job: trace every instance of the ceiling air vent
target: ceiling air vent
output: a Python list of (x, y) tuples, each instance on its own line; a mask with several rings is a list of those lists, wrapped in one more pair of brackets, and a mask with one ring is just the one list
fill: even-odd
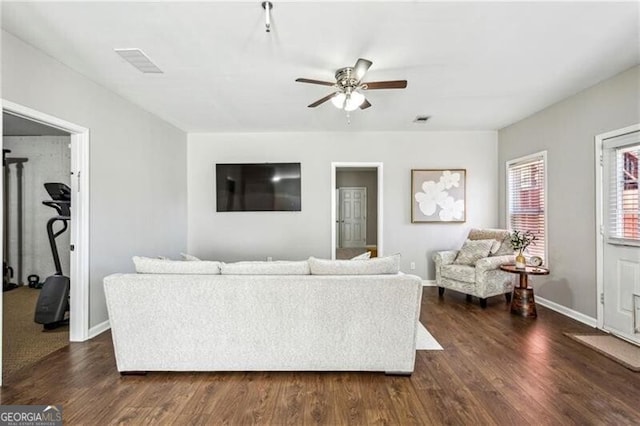
[(432, 116), (425, 116), (419, 115), (412, 121), (415, 123), (419, 123), (423, 124), (427, 122), (431, 117)]
[(115, 52), (132, 65), (136, 68), (143, 73), (163, 73), (163, 71), (150, 60), (145, 54), (142, 50), (135, 48), (115, 48)]

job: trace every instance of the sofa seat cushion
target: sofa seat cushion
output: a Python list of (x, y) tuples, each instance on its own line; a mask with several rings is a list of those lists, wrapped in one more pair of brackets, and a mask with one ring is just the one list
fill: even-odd
[(221, 274), (224, 275), (310, 275), (310, 269), (307, 261), (241, 261), (243, 262), (227, 263), (221, 263)]
[(214, 261), (182, 261), (134, 256), (133, 261), (137, 273), (154, 274), (191, 274), (220, 275), (220, 262)]
[(442, 277), (454, 280), (470, 283), (475, 283), (476, 274), (475, 267), (467, 265), (449, 264), (451, 265), (442, 265), (440, 273)]
[(335, 260), (321, 259), (310, 257), (308, 261), (312, 275), (369, 275), (392, 274), (397, 274), (400, 269), (400, 254), (395, 255), (356, 261), (350, 260)]

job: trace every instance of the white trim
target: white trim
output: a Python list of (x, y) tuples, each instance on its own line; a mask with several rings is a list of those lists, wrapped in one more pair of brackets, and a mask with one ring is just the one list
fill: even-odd
[(72, 174), (71, 185), (73, 194), (78, 194), (77, 199), (72, 208), (71, 232), (74, 249), (71, 259), (71, 277), (75, 277), (71, 281), (71, 295), (81, 303), (71, 303), (70, 318), (70, 342), (81, 342), (89, 339), (89, 257), (90, 253), (89, 240), (89, 203), (90, 199), (89, 182), (89, 131), (77, 134), (72, 134), (71, 139), (72, 158), (71, 166)]
[(596, 328), (596, 319), (594, 318), (571, 309), (557, 303), (541, 297), (535, 296), (536, 303), (540, 304), (540, 305), (557, 312), (563, 315), (585, 324), (591, 327)]
[(93, 327), (91, 327), (88, 331), (88, 335), (87, 340), (92, 339), (102, 333), (110, 329), (110, 322), (108, 319), (103, 322)]
[(548, 254), (549, 240), (548, 211), (549, 211), (548, 198), (548, 170), (547, 151), (543, 150), (535, 153), (510, 160), (505, 162), (505, 209), (506, 229), (511, 230), (510, 224), (509, 203), (510, 199), (509, 192), (509, 167), (512, 165), (527, 162), (542, 157), (544, 166), (544, 205), (545, 203), (544, 214), (545, 231), (544, 240), (545, 244), (544, 251), (544, 257), (545, 267), (549, 267), (550, 263)]
[(61, 119), (15, 103), (2, 99), (2, 108), (4, 112), (20, 117), (26, 118), (33, 121), (71, 133), (81, 133), (88, 132), (88, 129), (74, 124)]
[(435, 280), (422, 280), (422, 283), (423, 287), (433, 287), (437, 286), (437, 284)]
[(337, 202), (336, 197), (336, 168), (377, 168), (377, 193), (378, 197), (377, 202), (377, 252), (378, 256), (383, 256), (383, 177), (383, 162), (332, 162), (331, 165), (331, 259), (335, 259), (336, 253), (336, 206)]
[(596, 204), (595, 208), (596, 218), (595, 228), (596, 242), (596, 301), (597, 311), (596, 324), (599, 329), (604, 329), (604, 308), (602, 303), (600, 303), (600, 296), (604, 291), (604, 268), (603, 264), (604, 260), (603, 255), (604, 246), (603, 221), (603, 173), (601, 160), (603, 153), (603, 144), (605, 140), (620, 136), (629, 133), (640, 131), (640, 123), (620, 129), (596, 135), (594, 139), (595, 144), (595, 174)]
[(71, 171), (73, 175), (71, 181), (72, 194), (81, 194), (81, 196), (74, 197), (71, 209), (72, 218), (70, 226), (71, 236), (71, 243), (76, 249), (71, 253), (70, 290), (72, 296), (70, 308), (70, 341), (79, 342), (87, 340), (89, 335), (89, 130), (83, 127), (21, 105), (2, 99), (2, 108), (4, 112), (52, 127), (63, 130), (71, 134)]

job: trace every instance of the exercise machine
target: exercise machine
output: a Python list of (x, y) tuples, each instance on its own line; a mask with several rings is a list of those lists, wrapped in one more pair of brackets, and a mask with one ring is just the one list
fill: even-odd
[[(3, 291), (7, 291), (12, 290), (22, 285), (23, 273), (23, 175), (24, 164), (28, 161), (28, 158), (6, 157), (12, 151), (8, 149), (3, 149), (3, 169), (4, 173), (3, 192), (4, 229), (3, 242)], [(10, 256), (10, 235), (11, 213), (9, 208), (11, 195), (10, 186), (11, 166), (15, 164), (16, 176), (16, 245), (17, 269), (16, 282), (12, 282), (14, 275), (14, 269), (11, 265)]]
[[(63, 274), (56, 239), (68, 229), (68, 224), (71, 218), (70, 210), (71, 204), (71, 191), (68, 185), (61, 183), (45, 183), (44, 186), (52, 200), (43, 200), (43, 204), (56, 210), (57, 215), (52, 217), (47, 221), (46, 228), (55, 268), (55, 274), (48, 277), (44, 282), (37, 301), (34, 321), (39, 324), (43, 324), (44, 330), (49, 330), (68, 323), (68, 319), (64, 319), (69, 307), (70, 279)], [(54, 232), (55, 223), (62, 223), (62, 228)]]

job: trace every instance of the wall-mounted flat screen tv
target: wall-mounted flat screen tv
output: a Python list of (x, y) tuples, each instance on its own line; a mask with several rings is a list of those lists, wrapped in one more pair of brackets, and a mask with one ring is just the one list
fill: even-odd
[(216, 208), (218, 212), (243, 211), (301, 211), (301, 163), (261, 163), (259, 164), (216, 164)]

